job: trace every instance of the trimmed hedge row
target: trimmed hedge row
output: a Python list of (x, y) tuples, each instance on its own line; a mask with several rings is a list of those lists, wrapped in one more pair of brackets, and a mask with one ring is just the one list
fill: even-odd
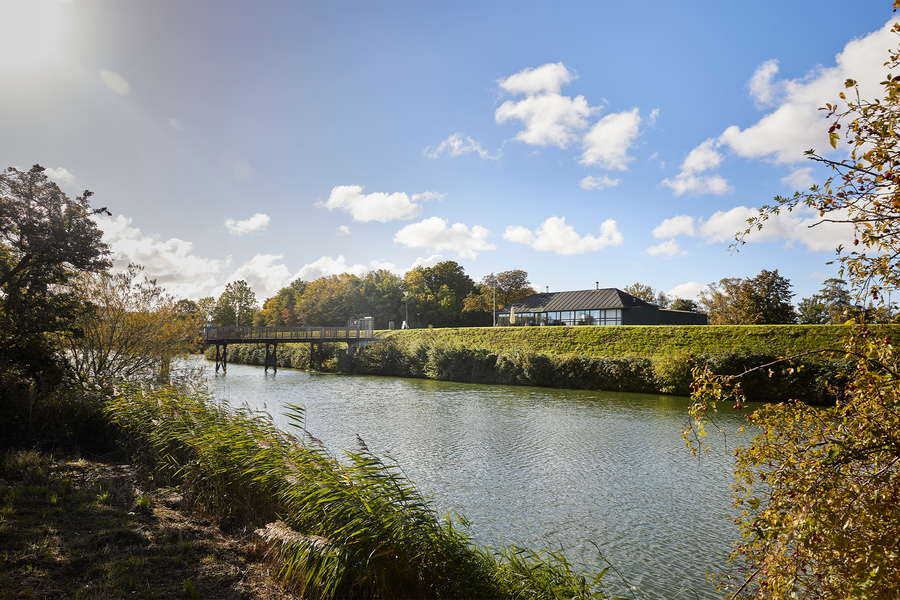
[[(404, 348), (389, 338), (351, 354), (341, 354), (340, 369), (348, 373), (427, 378), (448, 381), (647, 393), (689, 395), (693, 366), (706, 363), (716, 374), (737, 375), (751, 368), (775, 362), (777, 355), (742, 351), (701, 354), (693, 357), (688, 353), (680, 352), (655, 360), (643, 357), (562, 356), (524, 352), (508, 354), (432, 340), (423, 340)], [(842, 386), (842, 374), (853, 369), (853, 361), (809, 356), (789, 364), (784, 363), (744, 376), (742, 386), (750, 401), (781, 401), (796, 398), (813, 403), (830, 403)]]
[[(381, 332), (378, 337), (395, 339), (401, 346), (409, 346), (422, 341), (437, 341), (508, 354), (519, 351), (559, 355), (612, 356), (641, 356), (654, 359), (681, 352), (698, 354), (740, 351), (787, 356), (839, 344), (850, 330), (848, 325), (724, 325), (717, 326), (525, 327), (417, 329)], [(883, 327), (872, 325), (873, 330)]]
[[(317, 352), (324, 371), (433, 379), (445, 381), (684, 395), (689, 395), (693, 366), (706, 363), (716, 375), (737, 375), (749, 369), (777, 361), (780, 357), (822, 347), (840, 347), (848, 326), (723, 326), (719, 327), (637, 327), (593, 328), (561, 327), (496, 329), (422, 330), (395, 332), (380, 336), (380, 342), (349, 352), (343, 344), (323, 344)], [(746, 375), (741, 382), (749, 401), (782, 401), (796, 398), (812, 403), (831, 403), (842, 388), (842, 374), (853, 370), (852, 360), (811, 355), (788, 364), (784, 363)], [(312, 349), (306, 344), (282, 344), (278, 351), (278, 367), (308, 368)], [(581, 346), (588, 340), (617, 335), (617, 343), (594, 349), (593, 353), (535, 351), (551, 339), (560, 349), (569, 338), (568, 350)], [(262, 365), (265, 357), (264, 346), (229, 346), (229, 362)], [(650, 338), (644, 345), (656, 345), (655, 353), (640, 355), (602, 355), (616, 348), (634, 346), (641, 334)], [(671, 346), (663, 353), (660, 340), (667, 335)], [(890, 333), (884, 326), (871, 326), (877, 335)], [(496, 341), (498, 350), (482, 346)], [(207, 358), (213, 358), (215, 350), (207, 349)], [(517, 340), (529, 342), (516, 347), (512, 344)], [(705, 347), (702, 341), (718, 340)]]

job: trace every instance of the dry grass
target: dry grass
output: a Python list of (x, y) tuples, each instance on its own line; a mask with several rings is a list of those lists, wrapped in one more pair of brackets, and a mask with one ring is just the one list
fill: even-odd
[(95, 460), (75, 459), (54, 461), (38, 453), (18, 451), (5, 454), (0, 465), (0, 515), (0, 600), (30, 598), (53, 599), (180, 598), (251, 599), (278, 599), (291, 597), (270, 576), (250, 532), (243, 536), (226, 535), (213, 522), (190, 517), (179, 494), (164, 488), (156, 488), (141, 479), (131, 466)]

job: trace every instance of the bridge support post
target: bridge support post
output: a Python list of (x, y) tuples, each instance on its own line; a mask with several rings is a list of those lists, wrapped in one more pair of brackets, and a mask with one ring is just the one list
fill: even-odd
[(310, 342), (309, 365), (309, 370), (321, 371), (321, 343), (317, 342)]
[[(227, 374), (227, 343), (225, 344), (216, 344), (216, 358), (215, 371), (218, 375), (219, 368), (221, 364), (223, 375)], [(219, 353), (221, 348), (221, 354)]]
[[(264, 372), (266, 375), (270, 366), (273, 368), (273, 374), (277, 374), (277, 343), (271, 344), (266, 343), (265, 348), (266, 352), (264, 365), (265, 367)], [(269, 351), (271, 346), (271, 352)]]

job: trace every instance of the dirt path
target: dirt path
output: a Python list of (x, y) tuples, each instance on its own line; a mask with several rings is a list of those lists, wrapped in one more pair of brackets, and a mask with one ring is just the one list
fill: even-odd
[(251, 535), (227, 535), (211, 522), (190, 516), (176, 490), (150, 488), (129, 465), (82, 459), (53, 461), (32, 452), (5, 455), (0, 483), (0, 599), (38, 598), (42, 599), (191, 598), (228, 599), (281, 599), (293, 597), (273, 582)]

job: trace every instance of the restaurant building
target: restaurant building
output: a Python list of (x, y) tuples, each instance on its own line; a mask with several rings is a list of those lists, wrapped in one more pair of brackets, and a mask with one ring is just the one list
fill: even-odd
[(498, 324), (502, 326), (606, 325), (708, 325), (707, 314), (663, 309), (657, 305), (634, 297), (616, 288), (534, 294), (507, 306), (498, 313)]

